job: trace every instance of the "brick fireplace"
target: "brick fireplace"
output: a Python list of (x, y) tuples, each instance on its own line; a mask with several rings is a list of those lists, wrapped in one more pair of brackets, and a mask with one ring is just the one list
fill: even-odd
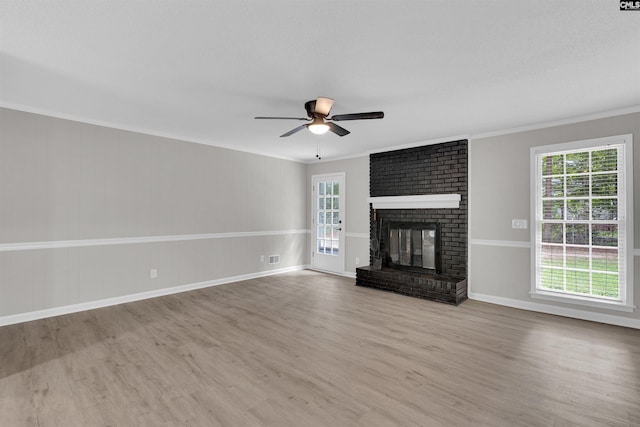
[[(427, 207), (395, 208), (392, 203), (390, 208), (370, 208), (370, 232), (372, 241), (379, 241), (383, 269), (373, 268), (375, 253), (371, 251), (370, 267), (358, 268), (356, 284), (457, 305), (467, 298), (467, 174), (467, 140), (449, 142), (370, 155), (370, 195), (373, 200), (398, 198), (403, 199), (419, 196), (429, 196), (435, 199), (449, 195), (459, 195), (459, 203), (454, 207), (444, 207), (437, 202)], [(398, 228), (422, 230), (430, 227), (438, 232), (438, 257), (437, 268), (424, 268), (417, 260), (423, 253), (407, 255), (415, 258), (415, 263), (406, 260), (400, 264), (399, 243), (392, 240), (404, 238), (404, 250), (419, 233), (399, 235)], [(404, 198), (392, 196), (410, 196)]]

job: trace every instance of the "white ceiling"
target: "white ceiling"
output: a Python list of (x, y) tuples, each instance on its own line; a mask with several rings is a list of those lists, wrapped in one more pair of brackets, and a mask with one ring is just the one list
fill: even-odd
[[(468, 0), (416, 1), (150, 1), (0, 1), (0, 106), (18, 109), (302, 161), (314, 161), (319, 140), (324, 159), (352, 156), (387, 148), (484, 133), (640, 106), (640, 13), (619, 11), (617, 0), (489, 1)], [(303, 103), (320, 95), (335, 98), (332, 114), (383, 110), (385, 119), (339, 123), (353, 133), (341, 138), (331, 133), (319, 137), (305, 131), (284, 139), (278, 137), (301, 122), (253, 120), (253, 116), (305, 116)]]

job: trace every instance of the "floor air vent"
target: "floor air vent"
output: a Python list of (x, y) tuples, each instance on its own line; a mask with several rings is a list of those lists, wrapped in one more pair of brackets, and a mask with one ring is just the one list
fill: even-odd
[(269, 258), (269, 264), (278, 264), (280, 261), (280, 255), (270, 255)]

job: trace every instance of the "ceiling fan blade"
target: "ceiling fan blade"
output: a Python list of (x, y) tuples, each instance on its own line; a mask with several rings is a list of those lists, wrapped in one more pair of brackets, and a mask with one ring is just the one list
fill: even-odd
[(334, 123), (330, 122), (325, 123), (329, 126), (329, 130), (338, 135), (341, 137), (349, 134), (351, 132)]
[(377, 112), (357, 113), (351, 114), (347, 114), (335, 115), (327, 120), (342, 121), (353, 120), (376, 119), (380, 119), (384, 118), (384, 113), (381, 111)]
[(254, 117), (254, 119), (275, 119), (294, 120), (304, 120), (306, 121), (310, 119), (306, 118), (290, 117), (289, 117)]
[(325, 116), (328, 116), (332, 107), (334, 100), (330, 98), (322, 97), (318, 97), (316, 101), (315, 108), (315, 112), (321, 114)]
[(280, 136), (281, 137), (287, 137), (298, 132), (303, 129), (305, 129), (307, 125), (305, 124), (302, 125), (297, 127), (291, 130)]

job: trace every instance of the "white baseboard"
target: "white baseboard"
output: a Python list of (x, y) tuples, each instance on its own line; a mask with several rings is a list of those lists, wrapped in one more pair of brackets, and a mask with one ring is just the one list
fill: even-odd
[(318, 272), (323, 273), (350, 278), (356, 279), (356, 273), (354, 272), (344, 272), (340, 273), (336, 272), (314, 268), (310, 265), (309, 265), (307, 269)]
[(504, 306), (555, 315), (608, 324), (638, 329), (640, 329), (640, 319), (635, 319), (624, 317), (569, 308), (513, 299), (471, 292), (468, 295), (469, 299), (491, 303)]
[[(184, 292), (214, 286), (236, 282), (278, 274), (307, 269), (313, 270), (309, 264), (290, 267), (235, 276), (144, 292), (71, 305), (35, 311), (0, 317), (0, 326), (4, 326), (99, 308)], [(468, 297), (473, 300), (481, 301), (515, 308), (597, 322), (633, 328), (640, 329), (640, 320), (606, 314), (590, 312), (568, 308), (537, 303), (477, 293), (469, 292)], [(355, 279), (355, 273), (347, 272), (338, 275)]]
[(288, 267), (266, 271), (258, 272), (201, 282), (143, 292), (139, 293), (92, 301), (64, 306), (0, 317), (0, 327), (8, 325), (26, 322), (45, 318), (68, 314), (99, 308), (168, 295), (178, 293), (214, 286), (236, 282), (278, 274), (307, 269), (308, 265), (300, 265), (298, 266)]

